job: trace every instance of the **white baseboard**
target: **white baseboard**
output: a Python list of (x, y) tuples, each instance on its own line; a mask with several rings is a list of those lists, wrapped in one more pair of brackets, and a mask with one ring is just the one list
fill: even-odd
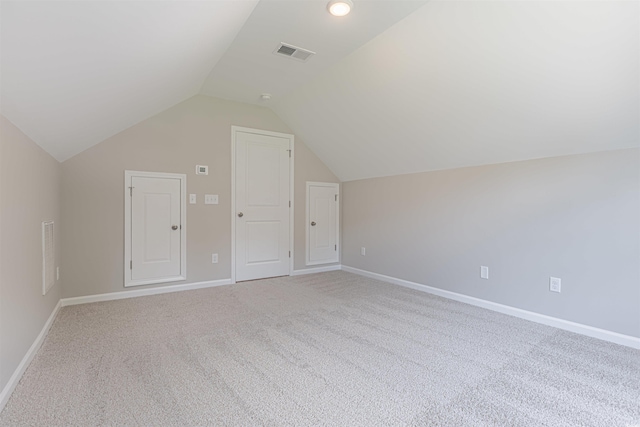
[(337, 265), (326, 266), (322, 267), (317, 267), (305, 269), (298, 270), (294, 270), (291, 275), (292, 276), (297, 276), (311, 274), (326, 272), (333, 271), (342, 270), (341, 265), (337, 264)]
[(13, 374), (9, 381), (0, 394), (0, 412), (2, 412), (12, 393), (37, 352), (42, 344), (61, 307), (95, 302), (115, 300), (152, 295), (174, 292), (206, 288), (227, 285), (231, 284), (231, 279), (224, 279), (219, 280), (193, 283), (158, 287), (154, 288), (115, 292), (111, 293), (60, 299), (40, 333), (30, 348)]
[(417, 290), (498, 312), (564, 330), (611, 342), (640, 350), (640, 338), (614, 332), (541, 314), (505, 305), (421, 284), (343, 265), (342, 270), (348, 272), (397, 285)]
[(123, 299), (168, 293), (191, 290), (222, 286), (232, 284), (231, 279), (222, 279), (220, 280), (208, 281), (185, 284), (163, 286), (145, 289), (140, 289), (100, 294), (77, 297), (65, 298), (61, 299), (62, 307), (80, 304), (99, 302)]
[(37, 337), (23, 358), (4, 388), (0, 394), (0, 413), (3, 410), (11, 395), (14, 390), (42, 344), (62, 305), (60, 299)]

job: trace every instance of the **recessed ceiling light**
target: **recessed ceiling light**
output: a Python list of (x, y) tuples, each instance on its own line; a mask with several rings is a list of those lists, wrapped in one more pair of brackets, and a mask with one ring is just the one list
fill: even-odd
[(341, 17), (346, 15), (350, 12), (353, 7), (353, 3), (352, 0), (331, 0), (328, 4), (327, 8), (330, 13), (335, 16)]

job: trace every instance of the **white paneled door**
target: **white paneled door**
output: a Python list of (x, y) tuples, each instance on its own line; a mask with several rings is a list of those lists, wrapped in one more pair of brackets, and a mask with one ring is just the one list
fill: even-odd
[(184, 203), (183, 176), (138, 176), (133, 174), (127, 177), (129, 183), (125, 197), (129, 197), (128, 227), (129, 263), (124, 267), (130, 271), (125, 281), (126, 286), (174, 281), (185, 279), (184, 262), (184, 235), (186, 231), (184, 226), (183, 209)]
[(252, 133), (234, 129), (235, 137), (235, 280), (241, 281), (288, 275), (290, 271), (290, 192), (291, 138), (286, 135)]
[(338, 195), (339, 185), (332, 183), (317, 183), (307, 182), (307, 265), (313, 265), (337, 262), (339, 261), (338, 249)]

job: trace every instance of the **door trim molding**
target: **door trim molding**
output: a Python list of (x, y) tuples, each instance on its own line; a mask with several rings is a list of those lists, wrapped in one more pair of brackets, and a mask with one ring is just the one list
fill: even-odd
[[(187, 227), (186, 204), (186, 174), (155, 172), (125, 170), (124, 189), (124, 196), (125, 200), (124, 205), (125, 231), (123, 268), (124, 266), (124, 287), (128, 287), (182, 281), (187, 280), (186, 259), (186, 255), (187, 247), (186, 243)], [(129, 265), (131, 258), (131, 199), (129, 188), (132, 177), (169, 178), (180, 180), (181, 195), (180, 205), (181, 227), (181, 257), (180, 261), (181, 269), (181, 275), (154, 279), (138, 280), (132, 280)]]
[[(341, 258), (340, 254), (341, 250), (340, 243), (340, 225), (339, 221), (340, 217), (340, 183), (316, 182), (306, 181), (306, 196), (305, 237), (305, 265), (309, 266), (326, 264), (339, 263)], [(336, 251), (337, 259), (328, 261), (320, 260), (322, 261), (310, 261), (310, 228), (309, 230), (310, 222), (310, 214), (309, 210), (310, 198), (310, 186), (327, 187), (335, 189), (338, 197), (336, 201), (336, 241), (337, 249)]]
[(236, 210), (236, 137), (238, 132), (250, 133), (254, 134), (277, 137), (289, 140), (289, 148), (291, 155), (289, 174), (289, 199), (291, 202), (289, 221), (289, 249), (291, 253), (289, 260), (289, 275), (293, 275), (294, 257), (294, 167), (295, 162), (294, 143), (294, 135), (289, 134), (250, 128), (232, 125), (231, 128), (231, 283), (236, 284), (236, 259), (235, 255), (236, 229), (236, 222), (235, 220)]

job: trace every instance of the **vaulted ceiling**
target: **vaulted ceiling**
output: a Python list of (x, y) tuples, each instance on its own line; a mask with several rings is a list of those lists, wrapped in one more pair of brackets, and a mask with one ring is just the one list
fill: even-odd
[[(0, 13), (0, 105), (2, 114), (61, 162), (118, 132), (198, 93), (270, 107), (342, 180), (346, 180), (586, 152), (640, 146), (640, 9), (638, 1), (455, 1), (356, 0), (352, 14), (338, 19), (326, 13), (327, 0), (95, 1), (2, 1)], [(305, 63), (272, 54), (281, 41), (317, 52)], [(261, 93), (273, 94), (269, 102), (260, 101)]]

